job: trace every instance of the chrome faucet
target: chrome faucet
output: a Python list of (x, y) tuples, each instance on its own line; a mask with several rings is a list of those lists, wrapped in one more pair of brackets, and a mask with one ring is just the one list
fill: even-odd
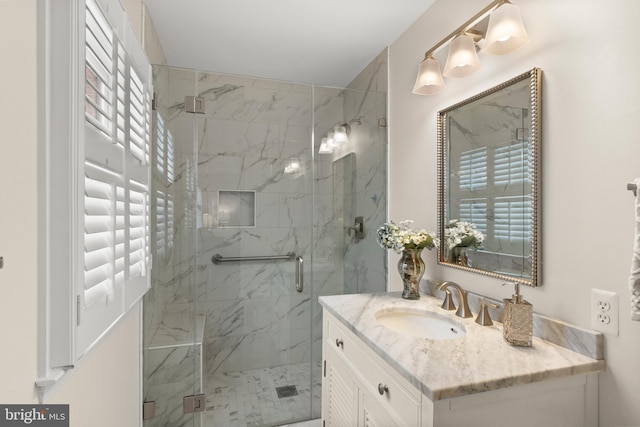
[(453, 282), (447, 281), (437, 286), (437, 289), (445, 291), (447, 297), (449, 296), (449, 292), (448, 288), (450, 287), (456, 290), (458, 294), (458, 301), (459, 305), (456, 312), (456, 316), (465, 318), (472, 317), (473, 315), (468, 305), (467, 296), (468, 292), (464, 290), (457, 284)]

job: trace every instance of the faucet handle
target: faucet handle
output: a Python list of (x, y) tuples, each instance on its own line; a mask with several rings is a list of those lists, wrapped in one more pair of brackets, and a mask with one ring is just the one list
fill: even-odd
[(499, 306), (493, 303), (491, 303), (485, 300), (480, 300), (480, 309), (477, 317), (475, 322), (483, 326), (489, 326), (493, 325), (492, 320), (488, 311), (489, 306), (490, 307), (496, 310)]
[[(469, 307), (467, 299), (468, 293), (467, 291), (462, 289), (459, 285), (450, 281), (446, 281), (441, 283), (437, 287), (438, 290), (446, 291), (450, 290), (447, 288), (451, 287), (457, 291), (458, 295), (458, 301), (459, 305), (457, 309), (455, 314), (459, 317), (468, 318), (473, 316)], [(451, 302), (450, 306), (454, 305)], [(443, 308), (447, 308), (443, 306)]]
[(451, 291), (448, 289), (444, 289), (445, 295), (445, 297), (441, 306), (443, 309), (451, 311), (452, 310), (456, 310), (457, 307), (455, 305), (453, 301)]

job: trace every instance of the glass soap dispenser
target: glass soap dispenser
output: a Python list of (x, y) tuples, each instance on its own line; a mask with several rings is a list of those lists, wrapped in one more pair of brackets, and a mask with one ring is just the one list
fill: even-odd
[(527, 347), (532, 345), (533, 317), (532, 305), (523, 299), (519, 291), (519, 283), (515, 283), (515, 292), (510, 299), (503, 299), (503, 337), (510, 345)]

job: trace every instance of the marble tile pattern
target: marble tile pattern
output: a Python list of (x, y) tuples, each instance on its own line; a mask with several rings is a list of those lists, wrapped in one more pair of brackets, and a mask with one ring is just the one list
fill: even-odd
[[(599, 372), (604, 370), (605, 362), (578, 353), (556, 344), (534, 337), (532, 347), (511, 347), (502, 338), (502, 325), (496, 321), (493, 326), (480, 326), (474, 322), (474, 318), (462, 319), (440, 308), (441, 300), (424, 294), (420, 300), (412, 301), (403, 300), (397, 292), (392, 293), (327, 296), (319, 298), (323, 308), (332, 314), (402, 375), (432, 400), (439, 400), (528, 383), (573, 375)], [(376, 311), (392, 308), (422, 309), (448, 317), (460, 324), (467, 330), (463, 337), (453, 340), (433, 340), (409, 336), (392, 331), (376, 321)]]
[[(198, 244), (197, 265), (203, 277), (197, 280), (197, 308), (207, 314), (208, 320), (204, 339), (205, 369), (207, 381), (215, 383), (218, 375), (309, 361), (311, 356), (311, 299), (309, 290), (299, 294), (295, 290), (295, 264), (289, 261), (212, 264), (211, 259), (216, 253), (225, 257), (278, 255), (292, 252), (311, 260), (312, 195), (313, 175), (311, 167), (312, 86), (225, 76), (213, 73), (197, 72), (197, 93), (206, 101), (206, 113), (197, 119), (197, 188), (202, 200), (195, 216), (210, 214), (213, 218), (213, 227), (198, 226)], [(218, 191), (255, 191), (255, 226), (222, 228), (214, 226), (223, 219), (218, 217)], [(295, 171), (285, 172), (294, 160), (300, 166)]]
[[(219, 426), (231, 427), (268, 426), (275, 426), (294, 420), (304, 420), (309, 418), (312, 399), (319, 399), (319, 396), (312, 396), (312, 384), (309, 380), (309, 374), (310, 368), (308, 362), (269, 368), (263, 368), (215, 375), (215, 380), (211, 381), (207, 391), (206, 426), (210, 427)], [(297, 395), (279, 398), (276, 391), (277, 387), (290, 385), (296, 386)]]
[(199, 393), (203, 390), (203, 363), (202, 340), (204, 331), (205, 319), (204, 315), (194, 315), (186, 311), (165, 313), (155, 332), (146, 345), (144, 351), (144, 393), (145, 401), (154, 401), (156, 405), (156, 416), (151, 420), (145, 422), (145, 427), (166, 426), (198, 426), (201, 416), (183, 413), (182, 397)]
[[(154, 137), (165, 142), (154, 147), (152, 214), (156, 219), (151, 235), (154, 251), (153, 288), (145, 300), (145, 399), (161, 401), (160, 416), (144, 425), (187, 425), (189, 419), (179, 415), (182, 396), (194, 393), (188, 383), (201, 380), (204, 388), (216, 390), (221, 380), (241, 373), (287, 365), (306, 366), (312, 416), (320, 416), (322, 310), (318, 302), (318, 295), (384, 290), (386, 251), (378, 249), (373, 232), (386, 218), (386, 129), (378, 124), (378, 118), (386, 117), (386, 51), (359, 75), (351, 89), (328, 88), (159, 66), (153, 67), (157, 115), (162, 121), (162, 129), (154, 128)], [(218, 227), (218, 191), (255, 191), (255, 225), (248, 227)], [(212, 255), (237, 256), (283, 254), (293, 251), (305, 258), (305, 290), (301, 293), (295, 292), (293, 262), (250, 262), (213, 265)], [(331, 157), (313, 156), (313, 141), (333, 125), (353, 120), (349, 147)], [(334, 174), (333, 162), (351, 151), (358, 158), (349, 177)], [(355, 220), (350, 216), (365, 216), (367, 237), (359, 242), (348, 235), (346, 228)], [(204, 97), (206, 114), (184, 113), (185, 96)], [(195, 313), (206, 317), (201, 339), (195, 339)], [(334, 195), (334, 188), (344, 188), (348, 178), (354, 180), (349, 190)], [(202, 360), (202, 374), (187, 372), (197, 365), (196, 360)], [(269, 415), (250, 414), (257, 421)], [(295, 160), (299, 168), (288, 168)]]

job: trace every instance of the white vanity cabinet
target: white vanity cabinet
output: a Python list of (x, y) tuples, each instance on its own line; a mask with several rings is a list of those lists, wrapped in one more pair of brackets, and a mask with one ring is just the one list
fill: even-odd
[(421, 400), (421, 392), (402, 377), (351, 332), (325, 311), (324, 322), (322, 412), (325, 427), (333, 427), (378, 426), (382, 427), (401, 426), (420, 426)]
[(322, 417), (325, 427), (401, 426), (422, 427), (457, 427), (461, 426), (492, 427), (598, 427), (597, 373), (581, 374), (505, 387), (485, 392), (478, 392), (446, 399), (432, 400), (397, 371), (361, 339), (329, 312), (324, 310)]

